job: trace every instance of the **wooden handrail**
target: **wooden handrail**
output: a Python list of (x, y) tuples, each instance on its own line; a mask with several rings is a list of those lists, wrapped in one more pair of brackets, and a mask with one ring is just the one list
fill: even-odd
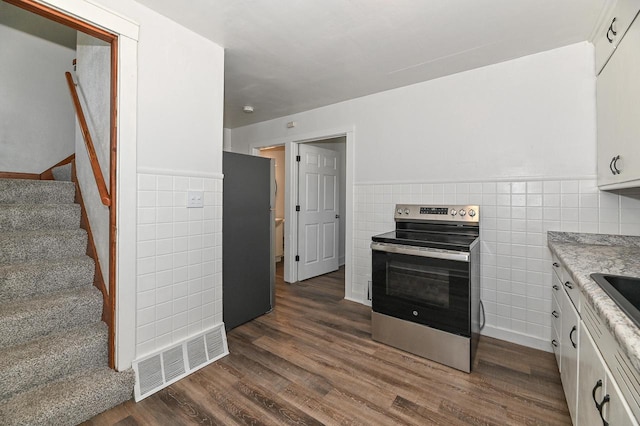
[(79, 122), (79, 124), (83, 137), (96, 183), (102, 203), (106, 206), (111, 206), (111, 199), (100, 166), (89, 130), (76, 89), (75, 83), (70, 72), (65, 72), (65, 74), (75, 109)]

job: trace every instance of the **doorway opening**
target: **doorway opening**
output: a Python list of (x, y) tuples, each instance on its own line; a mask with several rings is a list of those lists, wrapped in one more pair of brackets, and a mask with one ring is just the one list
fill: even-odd
[[(300, 145), (309, 144), (316, 144), (320, 147), (326, 146), (331, 149), (338, 149), (341, 155), (341, 177), (339, 186), (341, 194), (339, 204), (341, 210), (340, 214), (339, 261), (339, 266), (344, 269), (342, 274), (344, 283), (344, 298), (348, 300), (363, 303), (362, 295), (366, 293), (366, 283), (352, 281), (354, 253), (354, 243), (353, 226), (351, 222), (353, 215), (353, 188), (355, 132), (353, 127), (347, 127), (321, 130), (296, 136), (251, 143), (249, 150), (251, 154), (259, 156), (261, 149), (279, 146), (284, 146), (285, 156), (285, 187), (283, 192), (281, 188), (277, 189), (285, 194), (284, 225), (284, 264), (277, 268), (283, 276), (283, 281), (287, 283), (295, 283), (299, 281), (296, 258), (298, 247), (298, 219), (296, 209), (298, 201), (298, 167), (297, 158)], [(330, 146), (333, 142), (337, 146)]]
[(284, 235), (285, 219), (285, 198), (286, 178), (285, 167), (286, 149), (285, 145), (276, 146), (260, 149), (260, 157), (269, 158), (273, 160), (275, 169), (274, 195), (275, 201), (272, 209), (274, 212), (274, 261), (280, 269), (284, 268), (285, 256), (284, 257), (285, 247), (285, 239)]

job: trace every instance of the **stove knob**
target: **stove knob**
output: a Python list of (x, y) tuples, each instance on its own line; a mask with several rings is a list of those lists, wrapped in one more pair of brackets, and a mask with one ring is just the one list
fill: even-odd
[(411, 211), (407, 208), (405, 208), (404, 213), (408, 215), (410, 212)]
[(466, 215), (466, 211), (463, 209), (462, 208), (459, 212), (460, 216), (462, 217)]
[(457, 215), (457, 211), (455, 209), (451, 209), (450, 214), (452, 215), (450, 216), (455, 216)]
[(468, 213), (470, 217), (474, 217), (476, 214), (476, 212), (472, 209), (470, 209)]
[(398, 208), (396, 212), (398, 215), (401, 215), (403, 211), (402, 210), (401, 208)]

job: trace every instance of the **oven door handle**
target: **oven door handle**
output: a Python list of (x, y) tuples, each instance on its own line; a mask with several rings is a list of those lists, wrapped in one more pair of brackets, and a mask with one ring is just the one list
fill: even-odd
[(430, 258), (458, 261), (469, 262), (470, 254), (465, 252), (459, 252), (425, 248), (419, 248), (401, 245), (384, 243), (372, 242), (371, 247), (372, 250), (390, 253), (416, 256)]

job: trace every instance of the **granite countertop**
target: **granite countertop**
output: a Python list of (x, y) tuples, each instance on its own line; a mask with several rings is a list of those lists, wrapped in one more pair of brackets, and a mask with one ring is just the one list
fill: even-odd
[(617, 341), (636, 369), (640, 372), (640, 330), (590, 276), (591, 272), (640, 277), (640, 237), (623, 236), (599, 234), (585, 234), (548, 231), (548, 246), (563, 264), (584, 295), (587, 302), (591, 305)]

